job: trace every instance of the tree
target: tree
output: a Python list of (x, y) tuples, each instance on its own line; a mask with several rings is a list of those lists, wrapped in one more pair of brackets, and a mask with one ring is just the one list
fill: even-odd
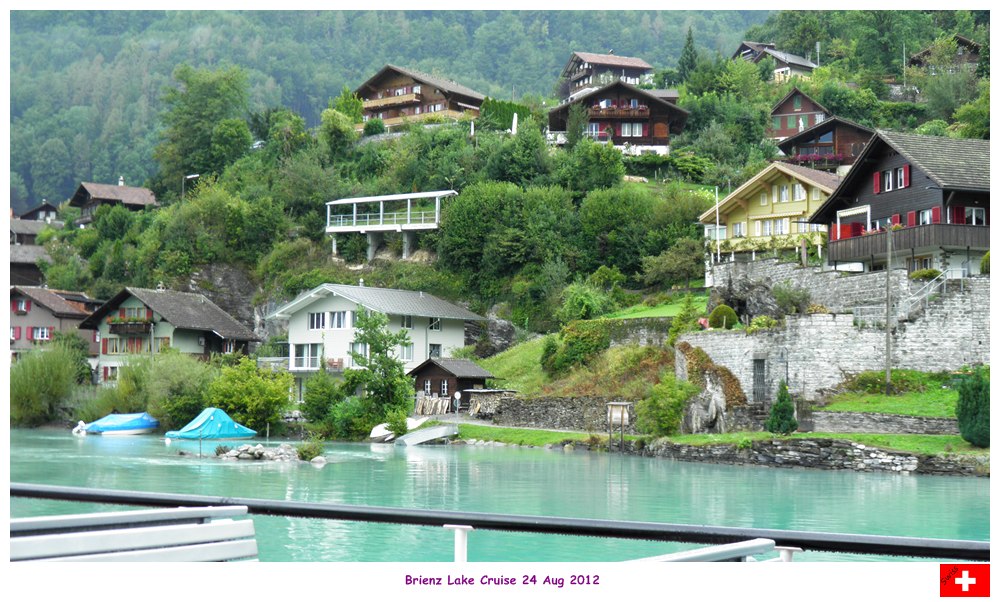
[(352, 124), (362, 123), (363, 117), (363, 100), (345, 85), (342, 90), (340, 95), (331, 102), (330, 108), (335, 109), (350, 119)]
[(72, 352), (64, 347), (56, 345), (47, 350), (36, 350), (21, 354), (10, 370), (10, 423), (15, 426), (38, 426), (56, 418), (57, 410), (70, 397), (77, 374), (77, 362)]
[(961, 437), (976, 447), (989, 447), (990, 439), (990, 427), (989, 423), (990, 403), (989, 377), (987, 368), (979, 368), (974, 371), (972, 375), (963, 379), (959, 386), (959, 396), (956, 408), (956, 414)]
[(321, 370), (307, 379), (305, 383), (305, 391), (303, 395), (302, 411), (307, 420), (314, 423), (319, 423), (326, 419), (334, 405), (344, 398), (336, 378), (324, 369)]
[(693, 296), (689, 293), (684, 296), (679, 313), (672, 319), (668, 334), (667, 344), (673, 348), (678, 338), (684, 333), (695, 329), (701, 312), (695, 304)]
[(220, 376), (211, 383), (208, 390), (208, 399), (211, 404), (227, 412), (235, 421), (255, 430), (264, 431), (269, 425), (281, 422), (283, 412), (289, 404), (289, 392), (294, 384), (291, 373), (258, 368), (252, 359), (243, 356), (236, 366), (222, 368)]
[(688, 400), (698, 393), (698, 387), (690, 382), (677, 380), (672, 374), (666, 374), (659, 384), (654, 385), (649, 397), (641, 400), (636, 404), (636, 427), (640, 432), (659, 437), (674, 435), (679, 432)]
[(785, 381), (783, 379), (779, 385), (778, 397), (776, 401), (772, 406), (768, 420), (766, 422), (765, 427), (769, 432), (783, 435), (787, 435), (797, 430), (798, 424), (794, 416), (794, 406)]
[(393, 333), (388, 330), (388, 317), (383, 313), (361, 311), (356, 316), (354, 345), (365, 351), (360, 353), (352, 349), (351, 354), (354, 364), (360, 368), (358, 375), (363, 384), (365, 392), (365, 400), (369, 402), (374, 416), (381, 420), (385, 418), (388, 412), (398, 409), (410, 410), (414, 393), (412, 379), (406, 375), (404, 363), (398, 359), (399, 349), (411, 343), (408, 333), (404, 330)]
[(182, 427), (196, 417), (204, 408), (208, 407), (208, 394), (210, 385), (218, 375), (218, 370), (210, 364), (173, 348), (169, 348), (158, 353), (153, 359), (148, 378), (149, 402), (147, 411), (161, 422), (161, 427), (170, 430)]
[(694, 44), (693, 33), (692, 28), (689, 26), (686, 39), (679, 58), (677, 72), (678, 70), (679, 81), (686, 82), (691, 73), (696, 69), (698, 62), (698, 54)]
[(583, 139), (573, 147), (571, 151), (563, 156), (564, 161), (557, 174), (558, 181), (567, 189), (575, 192), (579, 198), (592, 190), (614, 187), (621, 183), (625, 170), (621, 152), (609, 144), (601, 144), (588, 139)]
[(211, 137), (211, 152), (209, 158), (210, 162), (206, 169), (212, 173), (221, 173), (228, 166), (249, 152), (253, 141), (250, 129), (246, 122), (242, 119), (224, 119), (214, 126)]
[(75, 366), (75, 379), (77, 384), (88, 384), (91, 382), (92, 374), (88, 360), (89, 346), (87, 342), (75, 332), (71, 331), (55, 331), (52, 335), (51, 346), (59, 346), (66, 350), (73, 359)]
[(321, 118), (320, 137), (326, 143), (331, 161), (335, 161), (347, 155), (357, 136), (354, 128), (354, 124), (349, 116), (334, 109), (328, 109), (323, 111)]
[(979, 95), (977, 99), (961, 106), (955, 111), (954, 116), (957, 123), (957, 134), (963, 138), (969, 138), (990, 139), (990, 92), (989, 79), (979, 82)]
[(676, 241), (673, 246), (658, 256), (643, 257), (642, 261), (644, 282), (650, 285), (670, 285), (682, 282), (689, 286), (692, 279), (696, 278), (704, 274), (704, 251), (702, 242), (691, 238), (683, 238)]
[(581, 139), (583, 139), (586, 128), (589, 122), (589, 115), (587, 109), (583, 107), (579, 102), (570, 106), (567, 117), (566, 136), (566, 150), (572, 150)]

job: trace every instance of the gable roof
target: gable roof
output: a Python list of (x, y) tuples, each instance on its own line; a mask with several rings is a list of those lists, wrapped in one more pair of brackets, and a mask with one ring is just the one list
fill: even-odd
[(818, 66), (811, 61), (803, 57), (785, 52), (779, 51), (773, 48), (763, 47), (760, 53), (754, 61), (756, 63), (763, 59), (764, 54), (774, 57), (777, 60), (786, 64), (793, 65), (814, 69)]
[(802, 131), (787, 137), (776, 144), (780, 149), (787, 154), (789, 149), (801, 140), (808, 139), (812, 136), (831, 130), (838, 125), (846, 126), (874, 136), (875, 130), (852, 121), (838, 117), (830, 117)]
[(775, 43), (763, 43), (748, 41), (742, 41), (740, 45), (731, 57), (733, 59), (740, 57), (742, 54), (741, 50), (745, 47), (753, 51), (757, 54), (761, 53), (766, 48), (775, 49)]
[(10, 255), (9, 264), (36, 264), (38, 260), (52, 261), (42, 245), (10, 245)]
[(859, 168), (868, 162), (873, 155), (887, 145), (921, 171), (943, 190), (954, 190), (989, 193), (990, 151), (990, 140), (949, 138), (879, 130), (856, 159), (854, 166), (847, 174), (838, 187), (813, 215), (810, 221), (820, 223), (832, 210), (838, 199), (860, 179), (867, 177), (872, 171)]
[(800, 94), (809, 101), (828, 115), (832, 114), (828, 109), (806, 94), (797, 87), (793, 87), (786, 95), (773, 106), (770, 112), (772, 114), (784, 103), (796, 93)]
[(57, 317), (77, 318), (82, 319), (87, 317), (90, 313), (82, 303), (75, 303), (67, 300), (82, 297), (87, 300), (94, 301), (81, 292), (69, 291), (58, 291), (40, 287), (26, 286), (10, 286), (11, 294), (18, 293), (27, 297), (50, 310)]
[(43, 210), (48, 211), (58, 211), (58, 207), (47, 201), (43, 200), (41, 203), (24, 211), (19, 217), (23, 218), (23, 217), (32, 213), (38, 212)]
[(101, 319), (110, 313), (132, 295), (176, 328), (181, 329), (212, 332), (223, 338), (228, 339), (255, 341), (260, 340), (252, 331), (240, 323), (202, 294), (173, 291), (127, 287), (103, 305), (81, 323), (81, 328), (98, 328)]
[[(961, 35), (956, 34), (951, 37), (958, 45), (969, 48), (977, 53), (981, 53), (981, 44)], [(929, 56), (933, 49), (932, 45), (911, 56), (907, 64), (919, 66), (923, 64), (925, 58)]]
[(468, 359), (446, 358), (429, 358), (408, 372), (407, 375), (412, 375), (417, 373), (430, 364), (436, 365), (442, 369), (458, 378), (495, 378), (492, 374), (474, 362)]
[(730, 205), (763, 180), (776, 173), (783, 173), (795, 179), (817, 187), (829, 194), (835, 190), (841, 181), (841, 177), (829, 172), (817, 170), (799, 165), (795, 165), (781, 162), (774, 162), (755, 175), (716, 204), (699, 216), (699, 222), (704, 223), (712, 223), (717, 210), (721, 212), (724, 207)]
[(578, 95), (569, 100), (563, 102), (549, 111), (550, 115), (557, 112), (568, 109), (570, 105), (583, 102), (586, 99), (598, 95), (611, 88), (616, 86), (620, 86), (635, 94), (645, 98), (654, 103), (664, 106), (680, 114), (683, 118), (671, 123), (672, 127), (677, 127), (679, 132), (686, 122), (689, 112), (663, 98), (653, 94), (648, 90), (641, 89), (626, 83), (619, 80), (606, 85)]
[(49, 223), (44, 221), (32, 220), (28, 220), (17, 218), (10, 219), (10, 232), (17, 234), (22, 234), (37, 235), (46, 227), (58, 228), (62, 226), (62, 222), (57, 222)]
[(480, 101), (485, 99), (485, 96), (474, 90), (450, 80), (424, 73), (414, 70), (390, 64), (386, 64), (383, 68), (379, 70), (376, 74), (364, 82), (354, 92), (360, 95), (361, 92), (372, 83), (376, 81), (389, 71), (395, 71), (423, 83), (434, 87), (440, 90), (457, 94), (472, 98)]
[(159, 206), (152, 191), (146, 188), (86, 182), (82, 182), (69, 202), (70, 206), (79, 207), (85, 205), (88, 200), (92, 199), (102, 201), (118, 202), (134, 207)]
[(472, 321), (486, 321), (483, 317), (451, 303), (424, 292), (337, 284), (323, 284), (301, 294), (291, 301), (278, 308), (267, 317), (287, 317), (321, 298), (332, 295), (343, 297), (369, 310), (386, 314), (403, 315)]
[[(613, 54), (601, 54), (586, 52), (573, 52), (574, 56), (578, 57), (585, 62), (595, 65), (603, 65), (621, 67), (647, 69), (653, 69), (652, 65), (640, 58), (634, 57), (621, 56)], [(571, 58), (569, 62), (572, 62), (572, 55)]]

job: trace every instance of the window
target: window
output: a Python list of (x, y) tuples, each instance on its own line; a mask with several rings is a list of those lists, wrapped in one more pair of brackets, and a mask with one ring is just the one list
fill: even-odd
[(405, 345), (400, 345), (399, 359), (406, 362), (413, 360), (413, 352), (414, 348), (413, 344), (409, 344)]
[(985, 212), (985, 208), (977, 207), (965, 207), (965, 224), (970, 225), (986, 225)]
[(429, 330), (434, 331), (441, 331), (441, 318), (430, 318), (429, 325)]
[(772, 118), (772, 128), (773, 130), (777, 130), (781, 129), (781, 118), (780, 116), (776, 116)]
[(780, 202), (789, 202), (789, 186), (786, 184), (784, 184), (779, 187), (779, 196)]
[(447, 379), (442, 379), (440, 387), (440, 396), (444, 397), (448, 396), (449, 392), (448, 381)]
[(330, 324), (330, 328), (335, 329), (343, 329), (348, 327), (348, 320), (347, 311), (336, 311), (334, 312), (329, 312)]
[(817, 113), (819, 114), (815, 114), (815, 123), (818, 124), (825, 120), (825, 114), (821, 113)]
[(401, 315), (401, 328), (406, 329), (412, 329), (412, 315)]
[(308, 316), (309, 330), (320, 330), (325, 329), (326, 321), (326, 312), (320, 312), (318, 313), (309, 313)]
[(737, 222), (733, 224), (733, 237), (742, 237), (746, 236), (746, 222)]
[(638, 108), (638, 99), (634, 98), (633, 98), (631, 99), (630, 100), (630, 107), (633, 108)]
[(319, 360), (322, 354), (322, 344), (316, 343), (310, 344), (298, 344), (294, 345), (295, 351), (293, 367), (301, 369), (315, 369), (319, 367)]
[(122, 340), (116, 337), (108, 337), (102, 343), (102, 351), (106, 354), (110, 355), (122, 353), (124, 352), (124, 346), (121, 344)]
[(763, 228), (763, 236), (770, 236), (772, 233), (772, 220), (762, 220)]
[(424, 385), (423, 389), (426, 396), (430, 396), (431, 394), (432, 383), (430, 379), (425, 379), (424, 381)]
[(802, 106), (802, 97), (798, 95), (797, 95), (793, 97), (793, 104), (794, 110), (801, 110)]
[(621, 133), (621, 137), (632, 137), (632, 132), (631, 123), (620, 123)]
[(233, 340), (225, 340), (223, 346), (223, 352), (227, 354), (235, 353), (236, 349), (236, 342)]
[(20, 298), (16, 300), (16, 307), (15, 311), (18, 313), (27, 313), (30, 307), (27, 300), (28, 299)]
[(146, 312), (144, 307), (127, 307), (123, 308), (126, 320), (130, 321), (143, 320), (146, 318)]
[(932, 209), (926, 209), (918, 212), (918, 225), (932, 224)]
[(10, 327), (10, 340), (12, 341), (16, 340), (15, 332), (15, 328), (14, 327)]
[(931, 257), (927, 256), (925, 257), (917, 257), (907, 260), (907, 264), (908, 272), (913, 272), (918, 270), (931, 269), (932, 265), (932, 261)]
[(814, 200), (820, 200), (820, 189), (817, 187), (813, 187), (811, 190), (811, 199)]
[(762, 222), (761, 220), (757, 220), (756, 222), (755, 220), (755, 236), (761, 236), (762, 232)]
[(784, 235), (788, 234), (789, 224), (789, 219), (778, 219), (774, 220), (774, 235)]
[(882, 172), (881, 171), (882, 192), (888, 192), (893, 190), (893, 185), (892, 170), (887, 170)]
[(104, 369), (104, 381), (117, 381), (119, 366), (105, 366)]
[(793, 199), (796, 201), (806, 200), (806, 190), (804, 186), (799, 183), (794, 183), (794, 194)]
[(589, 136), (595, 137), (599, 136), (601, 132), (600, 131), (600, 124), (596, 122), (589, 122), (588, 125), (587, 132)]
[(32, 340), (36, 340), (45, 341), (49, 340), (51, 336), (51, 331), (50, 327), (31, 327), (32, 335)]
[(768, 203), (768, 196), (766, 192), (761, 192), (760, 195), (760, 205), (765, 207)]
[(413, 86), (412, 90), (414, 94), (420, 94), (421, 92), (421, 87), (420, 85), (417, 85)]
[(441, 344), (429, 344), (429, 358), (441, 358)]
[(901, 189), (905, 187), (904, 170), (903, 166), (895, 169), (896, 177), (896, 188)]

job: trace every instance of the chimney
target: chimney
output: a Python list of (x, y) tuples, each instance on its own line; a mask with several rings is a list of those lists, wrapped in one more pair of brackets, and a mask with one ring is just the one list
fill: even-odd
[(120, 176), (119, 179), (118, 186), (123, 186), (125, 185), (123, 176)]
[(359, 280), (359, 287), (364, 287), (364, 280), (365, 279), (361, 278)]
[(159, 292), (163, 292), (165, 289), (164, 283), (161, 281), (159, 281), (155, 289)]

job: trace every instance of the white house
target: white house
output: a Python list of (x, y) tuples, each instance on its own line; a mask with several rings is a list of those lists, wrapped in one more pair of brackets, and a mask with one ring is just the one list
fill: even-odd
[(300, 295), (271, 313), (266, 319), (288, 319), (289, 370), (296, 378), (296, 398), (301, 399), (304, 380), (324, 366), (330, 371), (340, 371), (354, 365), (350, 351), (367, 354), (361, 343), (355, 343), (355, 315), (362, 310), (386, 314), (389, 319), (388, 329), (393, 332), (405, 331), (409, 334), (410, 344), (397, 348), (397, 357), (403, 361), (407, 372), (430, 358), (450, 357), (452, 351), (465, 346), (465, 321), (485, 321), (481, 316), (424, 292), (333, 284), (323, 284)]

